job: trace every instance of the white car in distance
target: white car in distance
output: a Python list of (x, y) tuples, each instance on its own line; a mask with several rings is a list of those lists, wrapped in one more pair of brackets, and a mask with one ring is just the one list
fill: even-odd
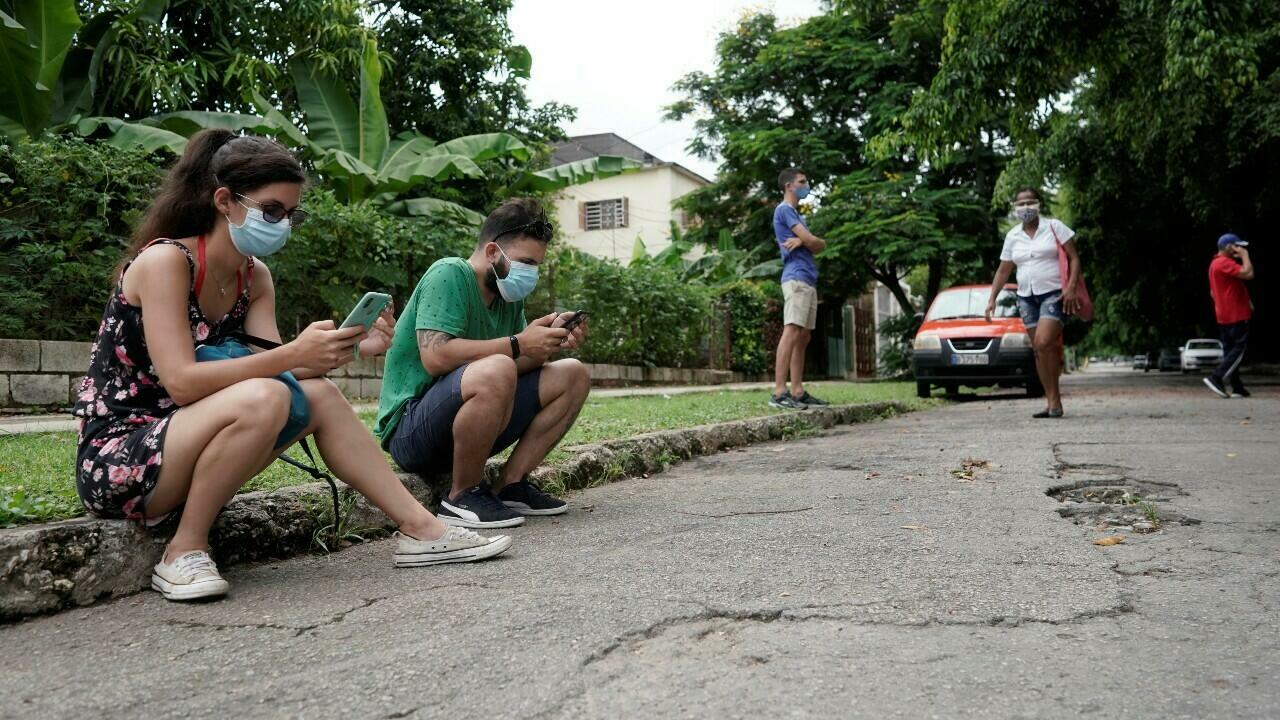
[(1184, 374), (1199, 370), (1211, 370), (1221, 363), (1223, 356), (1223, 346), (1219, 340), (1207, 338), (1189, 339), (1184, 346), (1180, 348), (1181, 368)]

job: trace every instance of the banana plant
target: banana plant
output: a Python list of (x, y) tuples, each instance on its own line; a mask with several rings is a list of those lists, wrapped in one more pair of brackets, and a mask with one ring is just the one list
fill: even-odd
[(6, 98), (0, 105), (0, 134), (13, 138), (39, 134), (49, 123), (55, 99), (54, 92), (74, 34), (81, 25), (74, 0), (15, 0), (11, 7), (13, 14), (0, 10), (0, 97)]
[[(247, 97), (260, 115), (189, 111), (170, 113), (145, 119), (139, 125), (172, 135), (150, 134), (131, 128), (120, 129), (135, 134), (121, 140), (132, 143), (144, 138), (167, 147), (173, 136), (189, 136), (201, 128), (216, 127), (269, 135), (306, 152), (318, 172), (328, 181), (343, 202), (374, 200), (396, 214), (427, 216), (451, 215), (467, 224), (477, 224), (483, 216), (459, 205), (436, 198), (398, 199), (401, 195), (429, 181), (485, 178), (479, 163), (500, 158), (527, 163), (532, 152), (521, 140), (505, 132), (463, 136), (439, 144), (417, 132), (403, 132), (391, 138), (380, 94), (382, 70), (375, 39), (368, 40), (361, 58), (359, 98), (351, 97), (334, 71), (305, 60), (295, 60), (290, 66), (305, 131), (254, 90)], [(607, 155), (521, 175), (511, 189), (546, 191), (640, 167), (636, 161)], [(105, 119), (93, 120), (115, 131)]]

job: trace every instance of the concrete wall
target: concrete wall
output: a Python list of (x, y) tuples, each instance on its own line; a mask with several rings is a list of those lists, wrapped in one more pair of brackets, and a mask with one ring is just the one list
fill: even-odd
[[(88, 363), (90, 343), (0, 339), (0, 411), (65, 410), (69, 408)], [(667, 368), (651, 368), (599, 364), (587, 366), (592, 370), (593, 384), (598, 386), (653, 385), (711, 385), (758, 380), (725, 370)], [(380, 394), (384, 361), (380, 357), (360, 360), (330, 373), (329, 378), (340, 387), (349, 399), (376, 400)]]
[[(649, 167), (633, 172), (566, 188), (556, 201), (556, 213), (562, 236), (569, 244), (593, 255), (627, 261), (631, 256), (636, 237), (641, 237), (649, 254), (655, 254), (670, 245), (670, 222), (681, 220), (681, 213), (672, 207), (672, 201), (706, 184), (668, 164)], [(620, 198), (628, 199), (629, 222), (626, 228), (585, 231), (579, 228), (579, 202)]]
[[(65, 410), (69, 408), (88, 364), (91, 344), (79, 342), (0, 339), (0, 410)], [(330, 378), (351, 398), (377, 398), (380, 391), (383, 366), (382, 358), (360, 360), (330, 374)]]

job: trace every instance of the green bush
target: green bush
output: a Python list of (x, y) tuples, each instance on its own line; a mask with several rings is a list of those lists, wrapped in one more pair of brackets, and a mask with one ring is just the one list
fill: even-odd
[(529, 318), (536, 317), (552, 309), (561, 310), (587, 309), (590, 313), (590, 330), (587, 340), (577, 354), (584, 362), (664, 367), (692, 367), (701, 365), (710, 307), (709, 291), (703, 285), (684, 282), (674, 271), (651, 263), (635, 263), (626, 267), (615, 261), (599, 259), (567, 248), (553, 252), (537, 291), (527, 304)]
[(111, 271), (126, 246), (133, 222), (146, 207), (162, 174), (162, 168), (142, 151), (120, 149), (71, 137), (55, 137), (39, 141), (24, 141), (14, 145), (0, 145), (0, 337), (87, 341), (97, 329), (113, 281)]
[(910, 377), (914, 332), (916, 328), (914, 317), (903, 312), (880, 322), (877, 328), (882, 341), (880, 345), (878, 374), (882, 377), (897, 378)]
[(764, 329), (769, 315), (769, 296), (760, 284), (746, 280), (741, 280), (718, 288), (714, 291), (719, 311), (727, 314), (730, 321), (730, 366), (732, 370), (753, 374), (763, 373), (768, 369), (771, 351), (766, 345)]
[[(147, 207), (165, 170), (165, 159), (78, 138), (57, 137), (0, 146), (0, 337), (88, 341), (95, 332), (113, 282), (112, 269), (127, 247), (131, 229)], [(278, 323), (287, 338), (316, 319), (342, 318), (366, 290), (390, 292), (401, 306), (429, 265), (441, 256), (470, 252), (473, 232), (447, 223), (387, 215), (368, 203), (342, 205), (324, 188), (311, 188), (302, 199), (310, 220), (294, 232), (285, 250), (267, 260), (276, 283)]]
[(388, 215), (369, 203), (341, 204), (328, 189), (311, 189), (302, 201), (310, 216), (307, 222), (293, 232), (285, 249), (268, 259), (277, 290), (277, 320), (283, 336), (292, 336), (314, 320), (330, 318), (340, 321), (366, 291), (385, 292), (393, 296), (399, 312), (425, 271), (438, 258), (453, 255), (469, 255), (474, 242), (473, 230), (439, 221)]

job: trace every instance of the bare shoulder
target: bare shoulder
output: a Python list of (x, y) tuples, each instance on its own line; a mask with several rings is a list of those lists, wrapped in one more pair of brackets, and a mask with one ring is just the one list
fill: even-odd
[(274, 296), (274, 281), (268, 265), (260, 259), (254, 258), (252, 265), (251, 289), (251, 300), (255, 300), (262, 297), (270, 296)]
[(190, 268), (188, 256), (181, 247), (166, 243), (149, 246), (139, 253), (131, 262), (125, 275), (126, 295), (131, 295), (130, 289), (158, 285), (164, 286), (175, 285), (189, 286), (190, 282)]

